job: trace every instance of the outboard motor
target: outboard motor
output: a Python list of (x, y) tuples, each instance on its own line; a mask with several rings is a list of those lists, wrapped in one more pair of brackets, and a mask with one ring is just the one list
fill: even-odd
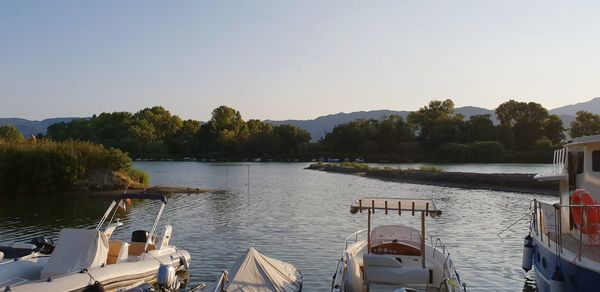
[(35, 245), (37, 247), (37, 251), (43, 254), (50, 254), (52, 253), (54, 248), (55, 248), (55, 244), (52, 239), (41, 236), (34, 238), (28, 243)]
[(146, 243), (148, 239), (149, 234), (147, 231), (143, 230), (135, 230), (137, 231), (133, 231), (131, 237), (131, 242), (137, 242)]
[(531, 236), (532, 235), (527, 235), (524, 240), (523, 254), (522, 263), (522, 267), (526, 273), (532, 268), (533, 256), (533, 243), (532, 245), (533, 240)]
[(161, 290), (168, 291), (174, 291), (178, 289), (180, 285), (180, 281), (176, 275), (175, 267), (169, 265), (161, 264), (159, 267), (157, 277), (157, 283)]

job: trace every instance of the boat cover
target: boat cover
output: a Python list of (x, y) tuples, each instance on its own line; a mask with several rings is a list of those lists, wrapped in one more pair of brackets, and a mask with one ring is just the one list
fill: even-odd
[(85, 269), (98, 267), (106, 263), (109, 247), (108, 240), (100, 231), (93, 229), (79, 229), (65, 228), (60, 231), (57, 245), (47, 263), (41, 272), (41, 279), (45, 279), (56, 276)]
[(229, 279), (226, 290), (227, 292), (238, 291), (262, 292), (279, 291), (283, 292), (292, 291), (301, 291), (302, 283), (302, 277), (299, 271), (293, 265), (265, 256), (251, 246), (244, 255), (242, 255), (230, 270)]

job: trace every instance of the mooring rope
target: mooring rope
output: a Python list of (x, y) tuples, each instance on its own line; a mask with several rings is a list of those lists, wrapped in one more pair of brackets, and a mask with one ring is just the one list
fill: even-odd
[(498, 237), (501, 238), (500, 235), (511, 228), (519, 222), (525, 218), (526, 218), (532, 215), (531, 214), (529, 211), (527, 213), (518, 219), (500, 232), (498, 233), (497, 234)]

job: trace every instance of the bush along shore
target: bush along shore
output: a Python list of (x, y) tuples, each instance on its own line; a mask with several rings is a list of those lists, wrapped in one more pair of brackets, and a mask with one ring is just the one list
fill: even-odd
[(19, 194), (54, 193), (89, 191), (122, 191), (127, 188), (132, 189), (143, 189), (148, 186), (149, 176), (142, 170), (133, 168), (131, 159), (122, 151), (89, 142), (72, 141), (70, 140), (58, 142), (45, 139), (24, 141), (13, 141), (0, 139), (0, 194)]
[(423, 167), (419, 169), (405, 169), (371, 167), (366, 164), (360, 163), (316, 163), (310, 165), (307, 169), (317, 170), (337, 173), (350, 174), (390, 181), (441, 186), (492, 190), (501, 191), (546, 194), (553, 195), (557, 194), (558, 186), (557, 182), (540, 182), (534, 179), (534, 174), (494, 174), (478, 173), (456, 172), (446, 172), (434, 167)]

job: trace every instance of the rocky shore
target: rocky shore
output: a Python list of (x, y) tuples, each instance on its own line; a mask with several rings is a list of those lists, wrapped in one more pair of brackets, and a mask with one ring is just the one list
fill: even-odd
[(558, 194), (558, 182), (540, 182), (534, 179), (534, 174), (514, 174), (453, 172), (431, 171), (388, 169), (361, 167), (350, 167), (331, 164), (321, 164), (315, 163), (306, 168), (309, 169), (337, 173), (349, 174), (389, 181), (440, 186), (502, 191), (543, 194), (554, 195)]

